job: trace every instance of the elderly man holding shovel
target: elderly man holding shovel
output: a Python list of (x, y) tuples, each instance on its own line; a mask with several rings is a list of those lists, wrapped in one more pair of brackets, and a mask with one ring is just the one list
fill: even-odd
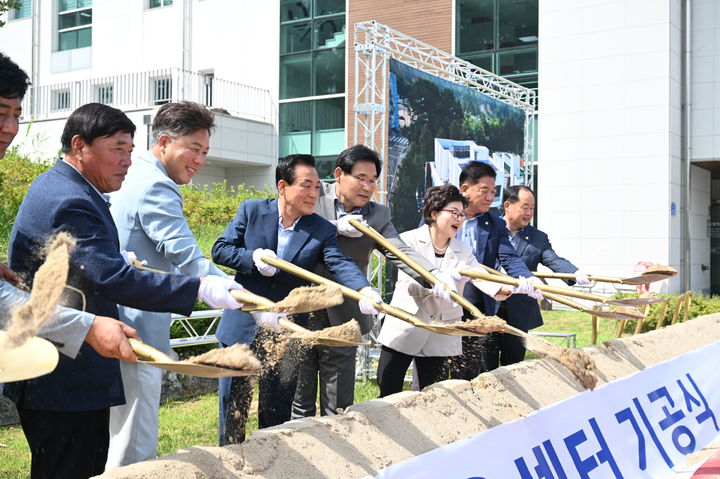
[[(236, 215), (213, 247), (213, 260), (217, 263), (237, 270), (235, 278), (245, 284), (249, 291), (274, 301), (282, 299), (294, 288), (307, 285), (307, 281), (277, 269), (265, 262), (263, 258), (278, 257), (312, 272), (320, 263), (341, 283), (379, 302), (381, 298), (370, 287), (364, 273), (340, 250), (336, 237), (336, 227), (313, 212), (320, 193), (321, 184), (316, 170), (314, 156), (297, 154), (289, 156), (279, 161), (276, 169), (277, 199), (243, 201)], [(264, 370), (259, 379), (258, 419), (260, 428), (281, 424), (290, 419), (297, 378), (297, 365), (291, 348), (286, 348), (281, 359), (271, 353), (278, 343), (276, 336), (256, 334), (256, 324), (249, 315), (240, 311), (225, 311), (216, 334), (221, 344), (228, 346), (238, 343), (252, 344), (252, 348), (264, 364)], [(220, 378), (219, 441), (221, 445), (243, 442), (245, 435), (245, 424), (252, 394), (251, 383), (246, 377)], [(362, 314), (378, 314), (372, 302), (364, 300), (358, 305)], [(295, 315), (293, 319), (306, 327), (308, 319), (306, 315)]]
[[(367, 271), (371, 255), (376, 248), (388, 257), (389, 261), (419, 283), (424, 283), (421, 276), (399, 259), (388, 253), (373, 240), (360, 232), (348, 223), (350, 219), (361, 219), (381, 234), (402, 251), (441, 280), (432, 290), (447, 303), (451, 301), (444, 287), (446, 283), (457, 292), (455, 281), (403, 242), (393, 225), (389, 207), (370, 201), (377, 188), (382, 166), (378, 153), (363, 145), (355, 145), (341, 152), (337, 159), (334, 174), (335, 183), (324, 182), (315, 212), (336, 226), (338, 240), (341, 250), (355, 262), (362, 271)], [(320, 415), (335, 415), (338, 409), (344, 409), (353, 404), (354, 398), (356, 347), (344, 347), (317, 345), (308, 350), (305, 359), (301, 361), (298, 385), (293, 404), (292, 418), (315, 416), (318, 385), (320, 390)], [(363, 334), (368, 333), (374, 324), (374, 317), (360, 312), (357, 302), (346, 298), (343, 304), (315, 313), (310, 325), (311, 329), (320, 329), (330, 326), (336, 326), (355, 318), (359, 323)], [(315, 272), (327, 277), (332, 277), (321, 264)]]

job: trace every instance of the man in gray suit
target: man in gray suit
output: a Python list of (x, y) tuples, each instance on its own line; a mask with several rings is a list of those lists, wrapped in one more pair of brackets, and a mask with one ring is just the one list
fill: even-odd
[[(441, 272), (402, 241), (391, 221), (390, 208), (370, 200), (377, 187), (382, 164), (376, 152), (362, 145), (356, 145), (343, 151), (337, 158), (334, 173), (335, 183), (322, 182), (321, 196), (316, 205), (315, 212), (336, 225), (339, 245), (343, 253), (352, 259), (366, 273), (373, 249), (378, 249), (395, 265), (422, 284), (423, 279), (403, 263), (385, 251), (349, 224), (349, 219), (363, 220), (448, 286), (457, 292), (457, 286), (450, 274)], [(300, 363), (299, 377), (292, 410), (292, 419), (316, 415), (316, 400), (319, 377), (321, 415), (333, 415), (352, 404), (354, 399), (355, 363), (356, 347), (313, 346), (309, 351), (306, 358)], [(369, 332), (374, 324), (374, 317), (360, 313), (357, 302), (346, 299), (343, 304), (314, 313), (310, 327), (315, 330), (344, 323), (354, 318), (358, 321), (363, 334)], [(432, 291), (444, 300), (450, 301), (449, 293), (440, 285)], [(320, 265), (316, 272), (324, 276), (335, 279)]]
[[(182, 198), (177, 184), (188, 184), (206, 162), (211, 131), (214, 127), (214, 115), (204, 106), (190, 102), (164, 104), (157, 112), (152, 125), (152, 147), (136, 156), (121, 189), (111, 194), (111, 212), (118, 231), (121, 251), (148, 262), (148, 266), (165, 271), (179, 270), (183, 275), (202, 276), (212, 275), (228, 277), (203, 255), (184, 217)], [(106, 470), (156, 457), (158, 436), (158, 417), (161, 388), (161, 369), (137, 363), (120, 363), (126, 399), (126, 405), (112, 407), (110, 413), (110, 443)], [(170, 313), (148, 312), (122, 306), (119, 309), (121, 320), (136, 328), (145, 342), (165, 352), (169, 352)]]

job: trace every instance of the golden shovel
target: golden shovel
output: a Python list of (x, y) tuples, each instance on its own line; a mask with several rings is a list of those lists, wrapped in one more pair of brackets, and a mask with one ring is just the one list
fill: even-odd
[[(281, 259), (268, 256), (262, 256), (261, 260), (266, 263), (288, 273), (299, 277), (313, 283), (335, 286), (340, 289), (343, 295), (356, 301), (365, 300), (373, 302), (372, 298), (322, 276), (321, 276)], [(481, 334), (459, 328), (454, 324), (449, 325), (429, 324), (422, 321), (413, 315), (401, 309), (385, 303), (372, 303), (378, 310), (409, 323), (417, 327), (441, 334), (457, 336), (480, 336)]]
[[(341, 304), (343, 300), (343, 296), (336, 287), (324, 286), (313, 288), (316, 301), (311, 306), (302, 300), (303, 296), (309, 293), (310, 288), (302, 287), (293, 289), (284, 300), (275, 302), (246, 290), (231, 290), (231, 294), (236, 301), (244, 303), (242, 311), (266, 311), (293, 314), (310, 312)], [(317, 344), (332, 346), (356, 346), (370, 344), (358, 337), (354, 340), (348, 340), (332, 336), (332, 328), (326, 328), (320, 331), (311, 331), (293, 322), (283, 318), (278, 318), (278, 323), (280, 327), (296, 334), (292, 337)], [(138, 260), (131, 260), (134, 266), (140, 269), (166, 275), (165, 271), (148, 267)], [(322, 304), (317, 301), (317, 297), (322, 298)], [(327, 336), (321, 333), (328, 330)]]
[[(674, 276), (678, 273), (675, 269), (668, 266), (658, 264), (652, 266), (638, 276), (623, 278), (606, 276), (592, 275), (587, 276), (592, 281), (631, 285), (642, 285), (664, 280)], [(533, 275), (543, 278), (553, 278), (567, 280), (574, 280), (576, 275), (569, 273), (541, 272), (533, 272)]]
[(24, 380), (41, 376), (52, 372), (58, 364), (59, 354), (55, 346), (47, 340), (37, 337), (31, 337), (18, 347), (12, 347), (6, 343), (7, 333), (0, 330), (0, 383)]
[(138, 363), (143, 363), (178, 373), (194, 376), (209, 378), (214, 378), (234, 376), (246, 376), (258, 374), (260, 368), (252, 368), (240, 369), (207, 364), (184, 361), (175, 361), (169, 356), (153, 347), (133, 338), (127, 338), (135, 354), (139, 356)]
[[(547, 292), (606, 304), (610, 304), (620, 306), (641, 306), (663, 301), (663, 299), (655, 296), (640, 298), (633, 298), (613, 299), (601, 295), (576, 291), (568, 288), (564, 288), (541, 284), (535, 284), (535, 288), (543, 293)], [(473, 278), (487, 280), (515, 286), (519, 285), (519, 279), (500, 273), (487, 267), (483, 267), (489, 272), (484, 272), (468, 269), (459, 270), (459, 274)]]

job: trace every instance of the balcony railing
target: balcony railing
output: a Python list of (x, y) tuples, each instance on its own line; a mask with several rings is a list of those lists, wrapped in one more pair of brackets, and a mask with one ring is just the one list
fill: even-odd
[(152, 71), (118, 75), (71, 82), (31, 87), (25, 97), (23, 104), (23, 120), (41, 120), (63, 118), (78, 107), (91, 102), (104, 103), (125, 111), (153, 108), (164, 103), (176, 101), (194, 101), (212, 108), (222, 109), (234, 116), (271, 123), (275, 123), (276, 109), (268, 90), (216, 78), (211, 75), (176, 69), (163, 69)]

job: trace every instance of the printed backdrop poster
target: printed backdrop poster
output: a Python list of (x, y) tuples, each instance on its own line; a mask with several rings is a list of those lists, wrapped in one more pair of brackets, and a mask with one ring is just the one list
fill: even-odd
[(503, 190), (507, 186), (523, 183), (524, 111), (511, 106), (468, 87), (459, 85), (390, 59), (390, 100), (387, 175), (387, 190), (394, 223), (400, 232), (415, 228), (419, 225), (423, 194), (429, 186), (450, 182), (457, 185), (460, 170), (465, 163), (471, 160), (483, 161), (493, 165), (498, 173), (496, 197), (493, 207), (500, 207)]

